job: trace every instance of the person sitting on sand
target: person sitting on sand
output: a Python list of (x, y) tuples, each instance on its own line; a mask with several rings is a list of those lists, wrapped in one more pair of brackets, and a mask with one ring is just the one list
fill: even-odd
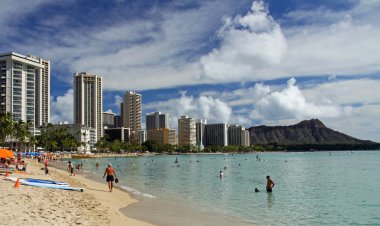
[(109, 191), (112, 192), (114, 177), (115, 178), (117, 177), (115, 171), (112, 167), (111, 163), (108, 163), (108, 167), (106, 168), (104, 173), (103, 178), (107, 175), (106, 179), (107, 183), (108, 181)]
[(276, 185), (274, 183), (270, 178), (270, 176), (265, 177), (267, 178), (267, 183), (266, 188), (267, 192), (272, 192), (272, 188)]

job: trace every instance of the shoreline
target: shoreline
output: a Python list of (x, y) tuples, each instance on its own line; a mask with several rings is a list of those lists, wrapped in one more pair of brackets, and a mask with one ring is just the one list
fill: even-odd
[[(134, 187), (129, 187), (129, 184), (124, 179), (120, 171), (119, 176), (119, 183), (116, 185), (123, 191), (128, 193), (139, 201), (119, 210), (128, 217), (141, 220), (145, 222), (149, 222), (153, 224), (162, 226), (179, 225), (187, 226), (200, 225), (208, 226), (217, 225), (233, 225), (240, 226), (249, 224), (256, 225), (254, 222), (246, 221), (241, 218), (216, 210), (209, 209), (204, 206), (199, 209), (198, 203), (183, 199), (175, 195), (168, 197), (159, 195), (153, 199), (144, 195), (156, 194), (152, 193), (146, 194), (146, 191), (138, 190)], [(94, 166), (97, 161), (97, 158), (91, 158), (87, 160), (82, 159), (71, 159), (71, 161), (74, 160), (74, 164), (79, 163), (84, 160), (84, 171), (81, 172), (89, 179), (98, 181), (101, 176), (99, 175), (104, 169), (95, 169)], [(116, 166), (123, 157), (121, 156), (117, 159), (110, 155), (109, 159), (98, 158), (99, 162), (102, 165), (109, 162)], [(88, 164), (92, 165), (94, 169), (87, 171), (86, 165)], [(144, 159), (151, 156), (139, 156)], [(62, 160), (67, 163), (70, 159), (66, 159)], [(59, 163), (62, 167), (64, 164)]]
[(0, 211), (7, 214), (0, 215), (0, 223), (7, 225), (25, 225), (26, 221), (30, 225), (123, 225), (152, 226), (153, 224), (128, 217), (119, 210), (139, 201), (136, 199), (132, 198), (130, 194), (115, 187), (111, 194), (108, 190), (107, 184), (91, 180), (82, 175), (69, 176), (67, 172), (53, 165), (61, 163), (55, 163), (49, 164), (49, 175), (45, 175), (43, 169), (43, 164), (33, 159), (27, 159), (29, 174), (12, 173), (11, 177), (26, 178), (30, 177), (40, 179), (48, 179), (66, 182), (73, 186), (85, 188), (84, 192), (70, 191), (37, 187), (22, 185), (18, 188), (14, 188), (14, 182), (1, 180), (0, 185), (2, 192), (1, 202), (8, 204), (0, 206)]

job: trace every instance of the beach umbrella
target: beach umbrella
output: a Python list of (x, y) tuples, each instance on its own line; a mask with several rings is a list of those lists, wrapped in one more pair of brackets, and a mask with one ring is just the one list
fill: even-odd
[(0, 149), (0, 158), (13, 158), (14, 156), (14, 155), (13, 151), (5, 149)]

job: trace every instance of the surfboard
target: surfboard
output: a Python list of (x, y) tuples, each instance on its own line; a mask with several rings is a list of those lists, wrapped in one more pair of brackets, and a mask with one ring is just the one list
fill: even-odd
[[(39, 182), (33, 182), (20, 178), (19, 182), (21, 183), (19, 184), (31, 186), (48, 188), (65, 190), (80, 191), (84, 192), (84, 188), (72, 187), (68, 184), (58, 184)], [(18, 178), (12, 177), (7, 177), (4, 179), (16, 182)], [(40, 179), (26, 178), (30, 180), (32, 180), (30, 179), (37, 181)], [(50, 180), (45, 180), (45, 182), (48, 181)]]

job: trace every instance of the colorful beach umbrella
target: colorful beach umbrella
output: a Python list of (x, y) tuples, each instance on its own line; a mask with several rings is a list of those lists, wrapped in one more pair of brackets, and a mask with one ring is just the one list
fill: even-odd
[(13, 151), (6, 149), (0, 149), (0, 158), (13, 158), (14, 156), (14, 155)]

